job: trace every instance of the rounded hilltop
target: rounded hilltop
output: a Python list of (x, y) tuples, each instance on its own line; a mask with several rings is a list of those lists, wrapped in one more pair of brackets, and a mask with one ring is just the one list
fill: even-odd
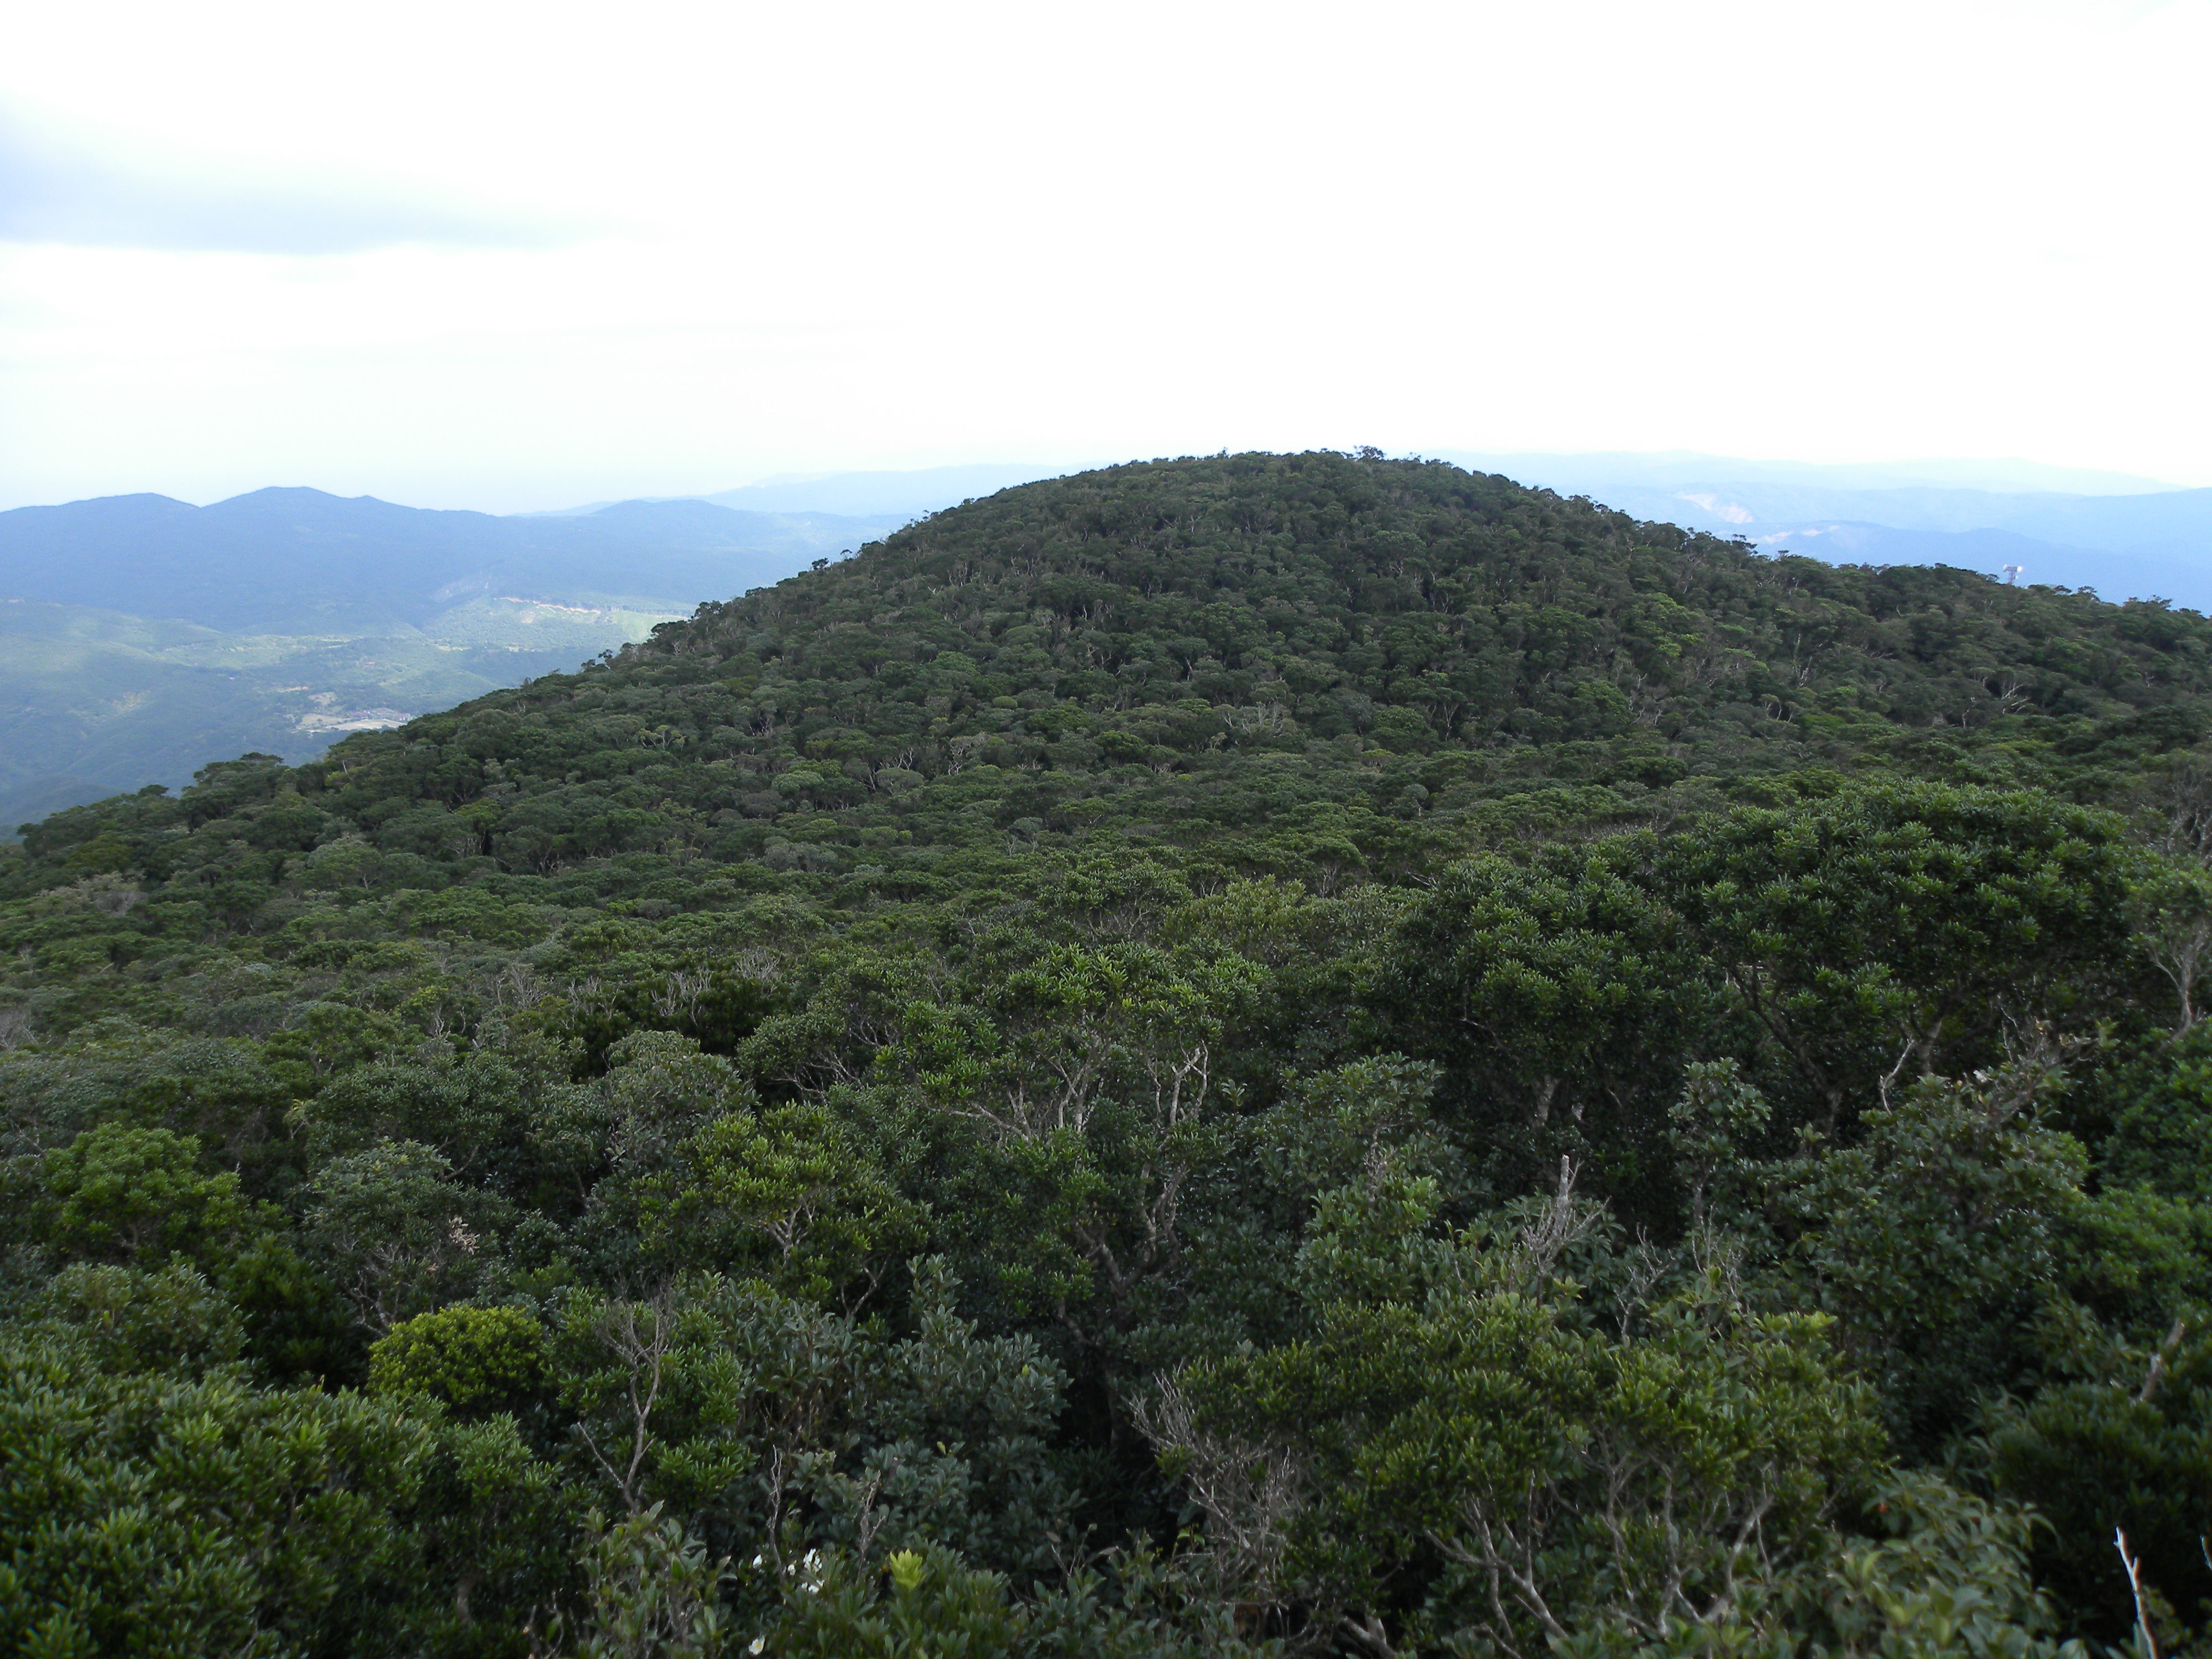
[[(701, 610), (602, 661), (344, 739), (307, 766), (258, 753), (45, 819), (0, 857), (0, 1377), (20, 1443), (63, 1449), (70, 1479), (15, 1486), (10, 1636), (90, 1652), (266, 1646), (336, 1655), (523, 1653), (546, 1626), (604, 1646), (646, 1620), (783, 1656), (845, 1656), (895, 1626), (935, 1650), (1061, 1656), (1832, 1649), (1887, 1630), (1899, 1650), (1946, 1651), (1970, 1602), (1990, 1646), (2058, 1658), (2056, 1630), (2117, 1643), (2134, 1616), (2108, 1556), (2118, 1523), (2168, 1608), (2212, 1602), (2203, 1450), (2212, 1351), (2194, 1322), (2212, 1291), (2212, 767), (2203, 617), (1936, 568), (1830, 568), (1428, 463), (1328, 453), (1141, 463), (1013, 489), (921, 520), (836, 563)], [(1503, 1537), (1522, 1592), (1485, 1591)]]
[(925, 518), (851, 557), (699, 611), (604, 660), (342, 743), (286, 786), (401, 844), (538, 874), (681, 842), (717, 863), (832, 872), (988, 834), (1024, 842), (1103, 835), (1215, 847), (1238, 868), (1287, 869), (1320, 836), (1353, 867), (1402, 867), (1444, 848), (1552, 823), (1692, 813), (1792, 775), (1878, 764), (1951, 781), (2050, 786), (2092, 799), (2122, 793), (2147, 763), (2212, 727), (2211, 627), (2197, 616), (1926, 567), (1839, 568), (1654, 523), (1443, 464), (1322, 453), (1142, 462), (1019, 486)]

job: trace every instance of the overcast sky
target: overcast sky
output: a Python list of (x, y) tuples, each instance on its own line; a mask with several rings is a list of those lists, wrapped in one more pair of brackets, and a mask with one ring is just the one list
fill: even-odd
[(2211, 0), (1910, 0), (1368, 4), (27, 4), (8, 5), (0, 70), (0, 507), (149, 489), (200, 501), (273, 483), (499, 511), (726, 488), (775, 472), (1010, 459), (1060, 463), (1247, 447), (1672, 449), (1820, 460), (2014, 456), (2212, 485)]

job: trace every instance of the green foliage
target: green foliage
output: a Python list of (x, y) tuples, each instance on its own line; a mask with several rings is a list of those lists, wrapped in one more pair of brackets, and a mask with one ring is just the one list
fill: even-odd
[(584, 1559), (590, 1611), (572, 1650), (578, 1659), (712, 1659), (726, 1650), (725, 1620), (717, 1604), (720, 1573), (700, 1544), (656, 1505), (611, 1525), (598, 1513), (592, 1514)]
[(44, 1158), (47, 1202), (39, 1224), (47, 1246), (64, 1260), (102, 1260), (141, 1266), (159, 1263), (175, 1252), (201, 1261), (235, 1241), (249, 1220), (234, 1173), (200, 1174), (198, 1141), (161, 1128), (137, 1128), (113, 1122), (96, 1125)]
[(1734, 1007), (1766, 1038), (1771, 1087), (1802, 1102), (1793, 1116), (1833, 1131), (1848, 1117), (1848, 1103), (1882, 1097), (1899, 1078), (1978, 1070), (2002, 1059), (2007, 1025), (2039, 1020), (2085, 1030), (2100, 1018), (2140, 1018), (2149, 991), (2126, 939), (2130, 895), (2151, 864), (2127, 842), (2119, 818), (2029, 795), (1917, 786), (1846, 791), (1805, 809), (1736, 811), (1681, 836), (1668, 848), (1666, 882), (1704, 957), (1720, 971)]
[(165, 1304), (133, 1320), (95, 1317), (87, 1340), (71, 1319), (0, 1330), (0, 1529), (10, 1540), (9, 1560), (0, 1567), (0, 1632), (25, 1652), (141, 1653), (191, 1659), (211, 1652), (283, 1654), (343, 1637), (364, 1621), (356, 1604), (406, 1569), (409, 1539), (395, 1512), (412, 1499), (430, 1437), (397, 1413), (354, 1395), (312, 1389), (258, 1392), (222, 1363), (202, 1369), (141, 1368), (149, 1345), (118, 1339), (120, 1326), (172, 1317), (166, 1285), (149, 1285)]
[(245, 1349), (245, 1334), (238, 1313), (199, 1273), (179, 1263), (155, 1273), (128, 1267), (80, 1263), (65, 1267), (30, 1299), (25, 1310), (31, 1326), (67, 1337), (70, 1346), (92, 1356), (104, 1367), (125, 1372), (173, 1371), (190, 1376), (233, 1369)]
[(2212, 1575), (2190, 1544), (2212, 1532), (2212, 1423), (2207, 1422), (2206, 1343), (2202, 1338), (2169, 1351), (2162, 1386), (2145, 1389), (2148, 1366), (2138, 1376), (2055, 1383), (2002, 1416), (1990, 1443), (1992, 1473), (2000, 1491), (2035, 1505), (2052, 1528), (2040, 1552), (2048, 1583), (2073, 1603), (2100, 1610), (2106, 1625), (2124, 1628), (2133, 1620), (2125, 1581), (2114, 1574), (2110, 1546), (2114, 1529), (2124, 1530), (2144, 1556), (2146, 1576), (2163, 1594), (2184, 1607), (2199, 1608), (2212, 1590)]
[(655, 1258), (690, 1265), (753, 1263), (785, 1292), (811, 1301), (832, 1300), (849, 1288), (855, 1304), (874, 1288), (886, 1265), (925, 1238), (921, 1210), (891, 1185), (854, 1132), (820, 1103), (794, 1103), (755, 1113), (740, 1111), (719, 1116), (682, 1145), (672, 1170), (655, 1178), (641, 1218), (641, 1237)]
[(1636, 1655), (1639, 1659), (1741, 1653), (1802, 1652), (1919, 1659), (1963, 1654), (1987, 1659), (2088, 1659), (2084, 1644), (2052, 1640), (2053, 1613), (2028, 1574), (2027, 1549), (2035, 1522), (2030, 1513), (1987, 1504), (1930, 1478), (1902, 1479), (1886, 1487), (1870, 1507), (1874, 1536), (1843, 1544), (1749, 1591), (1708, 1620), (1666, 1620), (1656, 1638), (1616, 1623), (1581, 1635), (1557, 1650), (1570, 1655)]
[(422, 1314), (398, 1323), (370, 1348), (368, 1377), (372, 1393), (393, 1395), (426, 1395), (457, 1409), (514, 1403), (535, 1393), (544, 1382), (544, 1332), (536, 1317), (515, 1307), (459, 1304)]
[(2037, 1653), (2129, 1640), (2136, 1615), (2109, 1534), (2133, 1540), (2164, 1648), (2205, 1638), (2212, 1297), (2210, 623), (1942, 570), (1855, 570), (1779, 558), (1429, 464), (1311, 454), (1144, 464), (1005, 491), (790, 582), (703, 610), (607, 660), (338, 744), (312, 767), (253, 756), (204, 768), (193, 787), (70, 808), (0, 860), (0, 1336), (9, 1394), (8, 1638), (52, 1650), (462, 1656), (766, 1651), (1064, 1654)]
[[(1818, 1316), (1755, 1313), (1731, 1291), (1725, 1272), (1692, 1259), (1676, 1267), (1679, 1286), (1658, 1301), (1622, 1301), (1608, 1333), (1562, 1269), (1602, 1224), (1563, 1182), (1552, 1200), (1452, 1237), (1436, 1231), (1433, 1183), (1388, 1178), (1329, 1196), (1301, 1254), (1305, 1333), (1279, 1347), (1231, 1356), (1164, 1380), (1152, 1430), (1206, 1513), (1219, 1571), (1243, 1600), (1306, 1623), (1400, 1633), (1389, 1641), (1481, 1643), (1523, 1652), (1609, 1620), (1654, 1639), (1674, 1620), (1710, 1624), (1737, 1600), (1746, 1572), (1803, 1559), (1823, 1545), (1836, 1503), (1869, 1487), (1881, 1444), (1869, 1392), (1839, 1375)], [(1401, 1580), (1410, 1556), (1435, 1559), (1421, 1591)]]
[(813, 1543), (943, 1540), (984, 1561), (1035, 1569), (1048, 1554), (1048, 1534), (1064, 1523), (1068, 1501), (1043, 1439), (1062, 1399), (1066, 1376), (1024, 1336), (982, 1337), (953, 1310), (957, 1286), (939, 1261), (917, 1265), (911, 1336), (902, 1338), (780, 1296), (758, 1280), (688, 1279), (649, 1303), (576, 1295), (569, 1299), (555, 1352), (580, 1444), (606, 1497), (632, 1515), (657, 1502), (704, 1517), (713, 1535), (750, 1541), (780, 1575)]
[(1026, 1605), (1014, 1600), (1003, 1577), (969, 1567), (956, 1553), (934, 1547), (892, 1553), (878, 1567), (860, 1571), (842, 1553), (826, 1552), (813, 1562), (762, 1646), (794, 1659), (842, 1659), (843, 1656), (1018, 1656), (1019, 1659), (1197, 1659), (1200, 1655), (1257, 1659), (1282, 1651), (1277, 1642), (1248, 1640), (1227, 1615), (1192, 1594), (1193, 1586), (1142, 1548), (1113, 1563), (1111, 1577), (1088, 1568), (1071, 1573), (1066, 1587)]
[(2035, 1331), (2051, 1376), (2041, 1389), (2011, 1398), (1995, 1413), (1987, 1448), (1991, 1480), (1998, 1490), (2033, 1504), (2051, 1522), (2035, 1552), (2046, 1581), (2070, 1603), (2099, 1609), (2107, 1627), (2125, 1628), (2134, 1619), (2125, 1583), (2113, 1573), (2108, 1546), (2116, 1528), (2126, 1531), (2154, 1588), (2179, 1607), (2202, 1609), (2212, 1596), (2212, 1571), (2197, 1541), (2212, 1531), (2212, 1345), (2206, 1340), (2212, 1308), (2212, 1209), (2139, 1189), (2107, 1188), (2063, 1212), (2057, 1234), (2057, 1273), (2067, 1294), (2050, 1299)]
[(355, 1309), (357, 1322), (378, 1336), (436, 1302), (468, 1297), (493, 1271), (481, 1218), (486, 1206), (477, 1193), (454, 1182), (447, 1159), (420, 1142), (386, 1140), (364, 1152), (339, 1156), (321, 1165), (307, 1188), (308, 1204), (301, 1224), (303, 1238)]
[(2212, 1028), (2200, 1023), (2173, 1042), (2159, 1043), (2123, 1068), (2112, 1080), (2114, 1122), (2102, 1148), (2104, 1165), (2114, 1181), (2150, 1186), (2161, 1192), (2201, 1202), (2212, 1200)]
[(893, 1551), (883, 1565), (884, 1593), (842, 1569), (842, 1563), (825, 1563), (820, 1581), (801, 1590), (792, 1612), (775, 1632), (777, 1652), (811, 1659), (898, 1659), (925, 1653), (949, 1659), (978, 1659), (1015, 1652), (1023, 1621), (1009, 1601), (1006, 1583), (995, 1575), (969, 1569), (948, 1551)]
[(1881, 1381), (1895, 1427), (1924, 1445), (1944, 1426), (1940, 1416), (2017, 1379), (2033, 1316), (2056, 1275), (2058, 1228), (2076, 1198), (2087, 1161), (2078, 1142), (2039, 1121), (2035, 1097), (2054, 1080), (2016, 1069), (1965, 1083), (1927, 1079), (1894, 1106), (1869, 1113), (1859, 1145), (1807, 1156), (1746, 1176), (1765, 1184), (1821, 1305), (1838, 1316), (1846, 1343)]

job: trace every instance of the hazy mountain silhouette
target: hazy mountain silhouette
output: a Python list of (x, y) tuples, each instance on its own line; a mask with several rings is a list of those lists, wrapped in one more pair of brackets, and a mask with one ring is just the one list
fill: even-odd
[[(1938, 462), (1832, 467), (1702, 456), (1571, 455), (1469, 456), (1447, 452), (1445, 459), (1492, 467), (1531, 485), (1596, 500), (1636, 516), (1741, 538), (1768, 551), (1786, 550), (1845, 563), (1944, 564), (1996, 574), (2020, 565), (2027, 581), (2094, 589), (2107, 599), (2162, 597), (2190, 609), (2212, 612), (2212, 489), (2172, 489), (2138, 478), (2010, 462)], [(2024, 487), (2008, 489), (1969, 486), (1967, 479), (2016, 481)], [(2106, 494), (2066, 489), (2069, 483), (2100, 485)]]
[(988, 495), (1017, 484), (1062, 476), (1073, 469), (1047, 465), (1005, 463), (973, 465), (899, 471), (861, 471), (777, 477), (701, 498), (728, 508), (779, 514), (800, 512), (894, 516), (908, 519)]
[(419, 509), (304, 489), (267, 489), (201, 508), (155, 494), (118, 496), (0, 513), (0, 827), (149, 781), (179, 785), (208, 758), (258, 750), (302, 761), (347, 730), (386, 724), (594, 656), (710, 600), (769, 584), (885, 533), (902, 520), (736, 511), (699, 501), (617, 503), (585, 515), (535, 519)]
[(202, 507), (148, 494), (0, 512), (0, 593), (145, 616), (179, 618), (229, 631), (299, 634), (362, 634), (422, 627), (459, 599), (492, 592), (564, 604), (587, 600), (678, 611), (784, 577), (817, 556), (836, 554), (885, 532), (893, 523), (817, 514), (740, 512), (697, 501), (622, 502), (583, 516), (521, 518), (402, 507), (369, 497), (342, 498), (310, 489), (270, 488)]

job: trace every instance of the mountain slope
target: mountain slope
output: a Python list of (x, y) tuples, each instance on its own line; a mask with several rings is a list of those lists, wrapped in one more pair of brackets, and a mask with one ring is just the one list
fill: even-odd
[[(1960, 1607), (1992, 1650), (2124, 1641), (2135, 1612), (2106, 1541), (2117, 1523), (2172, 1607), (2212, 1605), (2203, 1424), (2212, 1412), (2212, 623), (1942, 569), (1866, 570), (1780, 556), (1442, 465), (1313, 453), (1137, 465), (1010, 489), (678, 623), (604, 660), (338, 743), (313, 763), (216, 762), (178, 797), (151, 790), (60, 811), (0, 854), (0, 1352), (17, 1440), (63, 1449), (70, 1479), (16, 1484), (9, 1638), (122, 1650), (221, 1595), (197, 1629), (348, 1656), (526, 1652), (553, 1609), (589, 1640), (711, 1598), (733, 1646), (823, 1659), (879, 1647), (1165, 1659), (1656, 1650), (1955, 1650)], [(1502, 1597), (1481, 1569), (1509, 1528), (1517, 1589)]]
[(1844, 568), (1751, 550), (1443, 466), (1320, 455), (1138, 465), (1022, 487), (911, 526), (849, 561), (699, 611), (583, 676), (554, 675), (386, 733), (356, 735), (301, 781), (343, 817), (466, 823), (470, 848), (520, 874), (679, 843), (766, 869), (890, 869), (988, 829), (1018, 839), (1164, 836), (1262, 869), (1328, 839), (1349, 870), (1556, 815), (1557, 791), (1624, 817), (1674, 812), (1749, 778), (1881, 762), (1948, 778), (2044, 785), (2094, 799), (2124, 789), (2156, 756), (2212, 730), (2212, 625), (2193, 614), (1998, 584), (1962, 570)]
[(1179, 775), (1242, 751), (1304, 756), (1322, 772), (1347, 755), (1434, 769), (1448, 790), (1502, 792), (1521, 778), (1626, 781), (1845, 762), (1868, 745), (2030, 771), (2100, 726), (2157, 718), (2201, 729), (2208, 629), (2201, 618), (2150, 607), (2117, 609), (2036, 588), (2009, 592), (1965, 571), (1834, 569), (1811, 561), (1767, 561), (1733, 546), (1441, 467), (1305, 457), (1131, 466), (1021, 488), (923, 523), (822, 575), (718, 606), (625, 653), (608, 689), (682, 719), (705, 754), (896, 746), (930, 771), (951, 764), (957, 743), (1007, 744), (1044, 791), (1166, 749)]

